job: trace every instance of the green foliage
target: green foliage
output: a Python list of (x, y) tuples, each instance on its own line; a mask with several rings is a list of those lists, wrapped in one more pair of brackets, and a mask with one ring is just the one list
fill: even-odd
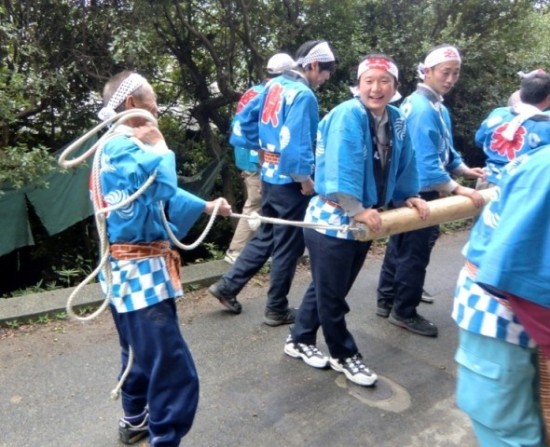
[[(38, 186), (47, 186), (46, 182), (43, 178), (44, 175), (53, 170), (54, 163), (52, 157), (44, 146), (40, 146), (29, 149), (22, 145), (8, 146), (0, 149), (0, 185), (5, 185), (11, 189), (19, 189), (26, 185), (34, 182)], [(3, 193), (0, 189), (0, 195)]]

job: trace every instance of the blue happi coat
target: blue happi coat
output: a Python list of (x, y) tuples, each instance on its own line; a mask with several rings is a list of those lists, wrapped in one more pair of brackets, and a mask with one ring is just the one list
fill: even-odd
[(158, 203), (162, 200), (172, 230), (179, 239), (183, 238), (204, 210), (205, 201), (177, 187), (177, 179), (174, 153), (168, 149), (156, 149), (132, 137), (133, 132), (131, 128), (124, 126), (118, 126), (118, 135), (108, 140), (103, 149), (100, 177), (105, 205), (116, 205), (139, 189), (154, 171), (156, 171), (155, 181), (135, 201), (120, 209), (109, 213), (107, 220), (108, 239), (110, 243), (124, 242), (129, 243), (137, 243), (158, 241), (170, 239), (163, 225)]
[(318, 104), (316, 97), (304, 78), (293, 72), (287, 72), (268, 82), (264, 91), (253, 99), (236, 115), (230, 139), (232, 145), (254, 149), (259, 147), (264, 151), (273, 153), (280, 157), (277, 162), (265, 161), (262, 166), (261, 173), (262, 180), (274, 184), (286, 184), (294, 181), (291, 176), (308, 176), (313, 174), (314, 157), (313, 150), (319, 117)]
[[(244, 171), (257, 171), (259, 163), (257, 147), (256, 149), (250, 149), (240, 146), (234, 146), (234, 152), (236, 167)], [(248, 89), (241, 97), (237, 105), (236, 112), (237, 114), (254, 98), (263, 92), (265, 88), (265, 81)], [(235, 123), (235, 116), (232, 123), (232, 127)]]
[(405, 99), (400, 107), (406, 118), (412, 144), (416, 154), (420, 186), (421, 191), (433, 191), (435, 185), (448, 183), (451, 179), (450, 173), (462, 163), (461, 157), (454, 148), (450, 115), (447, 109), (442, 103), (440, 97), (431, 90), (419, 84), (417, 90)]
[(550, 307), (550, 149), (550, 145), (546, 145), (529, 152), (509, 163), (502, 171), (502, 176), (497, 185), (497, 197), (486, 206), (471, 232), (465, 254), (468, 260), (479, 267), (476, 281), (497, 291), (504, 291), (544, 306)]
[[(418, 179), (415, 156), (408, 135), (404, 118), (399, 109), (392, 106), (386, 106), (390, 128), (391, 150), (386, 169), (386, 185), (384, 197), (380, 197), (375, 178), (374, 167), (375, 147), (370, 122), (372, 118), (360, 99), (356, 97), (340, 104), (330, 111), (319, 123), (316, 152), (315, 190), (320, 194), (311, 199), (305, 221), (335, 225), (348, 225), (351, 219), (342, 209), (328, 204), (322, 197), (334, 199), (336, 194), (344, 194), (355, 198), (365, 208), (376, 206), (386, 206), (391, 202), (396, 206), (402, 205), (405, 200), (418, 194)], [(354, 239), (352, 232), (338, 232), (331, 230), (320, 230), (323, 234), (346, 239)]]
[(486, 178), (491, 184), (496, 184), (502, 169), (506, 164), (534, 148), (550, 143), (550, 114), (545, 121), (538, 116), (524, 121), (517, 130), (512, 141), (504, 138), (503, 133), (517, 115), (511, 107), (501, 107), (492, 111), (482, 123), (475, 135), (475, 141), (477, 146), (482, 149), (487, 157), (486, 164)]

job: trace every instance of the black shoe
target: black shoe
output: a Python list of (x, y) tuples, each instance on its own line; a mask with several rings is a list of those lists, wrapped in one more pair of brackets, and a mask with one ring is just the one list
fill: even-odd
[(266, 310), (263, 322), (267, 325), (272, 327), (289, 324), (293, 324), (295, 320), (297, 309), (293, 308), (289, 308), (284, 312), (281, 313), (268, 310)]
[(414, 333), (425, 336), (432, 337), (437, 337), (438, 333), (438, 329), (436, 325), (418, 314), (412, 317), (408, 318), (403, 318), (398, 316), (393, 312), (391, 312), (388, 319), (389, 322), (395, 325), (406, 329)]
[(434, 298), (433, 297), (430, 293), (423, 289), (422, 292), (421, 301), (427, 303), (431, 304), (434, 302)]
[(136, 425), (131, 424), (122, 417), (119, 421), (119, 438), (122, 443), (129, 445), (134, 444), (144, 438), (148, 436), (148, 421), (150, 415), (146, 414), (143, 420), (140, 424)]
[(221, 279), (210, 286), (208, 290), (211, 294), (219, 300), (222, 305), (223, 305), (235, 314), (240, 314), (242, 310), (242, 306), (237, 300), (237, 298), (233, 295), (224, 291), (224, 284), (223, 279)]
[(394, 304), (387, 300), (378, 300), (377, 302), (377, 306), (376, 315), (384, 318), (388, 318), (392, 309), (393, 305)]

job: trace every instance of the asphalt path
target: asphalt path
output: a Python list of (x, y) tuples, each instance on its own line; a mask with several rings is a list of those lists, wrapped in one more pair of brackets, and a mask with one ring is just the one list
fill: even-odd
[[(201, 378), (201, 398), (194, 426), (181, 445), (201, 447), (263, 446), (300, 447), (364, 446), (401, 447), (476, 447), (468, 419), (457, 409), (454, 402), (455, 372), (453, 357), (457, 340), (457, 329), (450, 316), (455, 282), (463, 261), (460, 252), (467, 235), (463, 232), (441, 237), (434, 250), (426, 284), (435, 299), (435, 304), (421, 304), (419, 312), (439, 325), (439, 337), (434, 339), (412, 334), (375, 315), (375, 290), (383, 252), (379, 247), (369, 256), (349, 297), (348, 323), (368, 364), (380, 377), (374, 388), (365, 388), (348, 383), (343, 375), (330, 370), (316, 370), (282, 353), (288, 327), (271, 328), (262, 324), (267, 282), (265, 275), (256, 276), (242, 292), (243, 313), (237, 316), (230, 314), (203, 289), (189, 293), (177, 303), (183, 333), (193, 353)], [(0, 331), (0, 447), (120, 447), (117, 437), (117, 422), (120, 415), (120, 403), (109, 399), (119, 368), (119, 354), (116, 333), (109, 315), (105, 314), (90, 323), (58, 321)], [(309, 280), (308, 266), (300, 266), (290, 296), (291, 305), (298, 306)], [(321, 333), (318, 346), (327, 351)]]

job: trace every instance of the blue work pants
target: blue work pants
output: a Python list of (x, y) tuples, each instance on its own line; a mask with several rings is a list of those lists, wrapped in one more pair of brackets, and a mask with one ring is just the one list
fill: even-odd
[(140, 415), (148, 406), (150, 442), (151, 447), (176, 447), (191, 428), (197, 408), (199, 396), (199, 380), (191, 354), (181, 334), (174, 299), (168, 299), (149, 307), (126, 313), (118, 313), (111, 305), (111, 310), (118, 333), (121, 347), (122, 372), (128, 363), (129, 347), (133, 349), (134, 357), (133, 365), (122, 387), (122, 406), (126, 416)]

